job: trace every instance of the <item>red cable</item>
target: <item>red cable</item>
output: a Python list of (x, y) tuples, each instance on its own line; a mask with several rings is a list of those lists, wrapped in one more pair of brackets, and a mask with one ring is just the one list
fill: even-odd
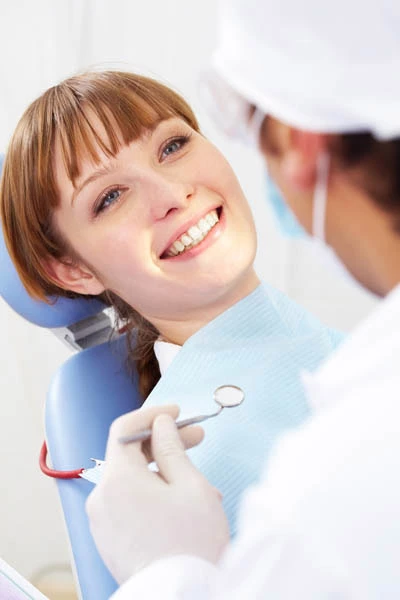
[(50, 477), (62, 479), (67, 479), (78, 478), (84, 470), (83, 468), (78, 469), (69, 471), (60, 471), (49, 468), (46, 461), (47, 457), (47, 445), (45, 441), (44, 441), (40, 451), (39, 464), (41, 471), (46, 475)]

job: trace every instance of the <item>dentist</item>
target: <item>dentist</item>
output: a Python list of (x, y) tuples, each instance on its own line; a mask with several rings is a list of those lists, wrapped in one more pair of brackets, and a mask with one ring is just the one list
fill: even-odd
[[(248, 105), (246, 116), (262, 112), (259, 146), (271, 175), (299, 223), (333, 253), (356, 280), (383, 300), (378, 308), (314, 375), (304, 374), (304, 386), (315, 412), (305, 425), (281, 439), (259, 484), (249, 490), (242, 505), (238, 538), (229, 546), (220, 495), (192, 465), (186, 455), (174, 422), (176, 408), (141, 410), (122, 417), (111, 427), (105, 476), (89, 498), (87, 508), (94, 537), (106, 564), (121, 585), (114, 600), (162, 598), (166, 600), (278, 599), (390, 600), (400, 598), (400, 83), (400, 4), (389, 0), (338, 0), (329, 4), (314, 0), (229, 0), (222, 5), (220, 43), (214, 61), (215, 72), (232, 87), (232, 98), (238, 94)], [(151, 447), (119, 444), (118, 437), (153, 426)], [(157, 461), (159, 474), (147, 469), (151, 457)]]

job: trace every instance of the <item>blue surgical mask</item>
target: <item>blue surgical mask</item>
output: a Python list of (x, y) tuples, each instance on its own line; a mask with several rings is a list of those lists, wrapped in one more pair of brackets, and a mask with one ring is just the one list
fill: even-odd
[(279, 229), (284, 236), (290, 238), (306, 238), (312, 241), (319, 262), (321, 262), (334, 273), (343, 279), (355, 281), (353, 277), (349, 274), (346, 268), (337, 257), (333, 249), (325, 243), (325, 217), (327, 194), (327, 182), (329, 170), (329, 155), (323, 153), (319, 158), (317, 165), (317, 179), (313, 199), (313, 213), (312, 232), (310, 236), (300, 224), (284, 200), (279, 189), (268, 174), (266, 178), (267, 198), (275, 216)]
[(267, 172), (266, 181), (266, 189), (267, 201), (271, 207), (280, 231), (285, 237), (296, 238), (305, 237), (308, 235), (285, 202), (279, 189), (275, 184)]

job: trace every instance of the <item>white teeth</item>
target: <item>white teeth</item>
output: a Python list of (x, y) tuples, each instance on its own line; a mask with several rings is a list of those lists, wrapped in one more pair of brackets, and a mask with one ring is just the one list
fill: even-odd
[(199, 239), (202, 235), (202, 233), (198, 226), (192, 226), (188, 231), (188, 233), (192, 238), (195, 241)]
[(200, 243), (219, 220), (218, 215), (216, 210), (213, 210), (202, 218), (201, 218), (197, 224), (189, 228), (189, 230), (173, 243), (166, 253), (167, 256), (176, 256), (180, 254), (190, 247), (190, 248)]
[(172, 249), (178, 252), (178, 253), (183, 251), (185, 249), (185, 245), (179, 240), (178, 240), (172, 245)]
[(210, 229), (210, 225), (205, 219), (201, 219), (198, 224), (198, 226), (201, 232), (203, 233), (207, 233)]
[(184, 246), (190, 246), (193, 242), (192, 238), (186, 234), (184, 234), (180, 239)]
[(214, 225), (215, 222), (213, 217), (211, 213), (206, 215), (205, 219), (210, 226)]

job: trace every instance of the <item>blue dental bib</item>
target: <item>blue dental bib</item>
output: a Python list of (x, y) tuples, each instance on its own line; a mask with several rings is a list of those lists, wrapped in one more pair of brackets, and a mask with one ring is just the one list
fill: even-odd
[(203, 423), (206, 438), (199, 446), (189, 451), (190, 458), (211, 483), (222, 492), (224, 506), (233, 536), (236, 530), (237, 509), (243, 493), (248, 486), (256, 482), (267, 460), (273, 445), (279, 435), (303, 422), (310, 413), (300, 379), (301, 370), (313, 371), (342, 340), (342, 334), (328, 328), (282, 293), (263, 283), (252, 293), (209, 323), (188, 339), (146, 401), (145, 406), (177, 403), (181, 408), (180, 418), (215, 412), (217, 407), (213, 399), (213, 392), (218, 386), (230, 384), (241, 387), (246, 395), (242, 405), (234, 408), (225, 408), (219, 416)]

